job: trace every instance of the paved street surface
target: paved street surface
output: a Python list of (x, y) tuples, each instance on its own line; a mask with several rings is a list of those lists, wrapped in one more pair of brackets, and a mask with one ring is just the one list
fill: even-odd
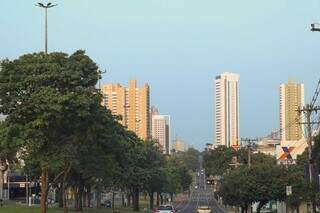
[(197, 207), (200, 206), (208, 206), (212, 209), (212, 213), (224, 213), (224, 211), (219, 208), (216, 202), (213, 197), (212, 191), (208, 185), (206, 184), (205, 173), (202, 168), (202, 163), (200, 159), (199, 173), (196, 176), (195, 182), (194, 182), (191, 190), (190, 195), (186, 194), (182, 195), (179, 200), (175, 203), (175, 207), (179, 212), (180, 213), (196, 213), (197, 211)]

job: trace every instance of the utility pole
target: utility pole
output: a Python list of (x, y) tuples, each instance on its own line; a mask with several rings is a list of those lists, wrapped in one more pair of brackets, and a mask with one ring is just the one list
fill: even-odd
[(26, 174), (25, 188), (26, 190), (26, 205), (29, 206), (29, 197), (28, 182), (28, 175)]
[[(257, 139), (243, 138), (240, 140), (246, 142), (248, 149), (248, 168), (251, 168), (251, 148), (255, 141), (256, 142), (259, 140)], [(250, 203), (248, 207), (248, 212), (251, 213), (252, 211), (252, 207)]]
[(9, 175), (10, 169), (8, 164), (7, 175), (7, 181), (8, 195), (8, 200), (10, 200), (10, 176)]
[(47, 16), (48, 10), (49, 9), (53, 7), (57, 6), (57, 4), (47, 3), (45, 6), (43, 3), (39, 3), (35, 5), (37, 6), (44, 9), (45, 11), (45, 54), (49, 53), (48, 52), (48, 25), (47, 18), (48, 20)]
[(248, 149), (248, 166), (250, 169), (251, 165), (251, 148), (255, 141), (256, 142), (259, 140), (257, 139), (243, 138), (240, 140), (246, 142)]
[[(41, 169), (41, 178), (40, 176), (41, 184), (41, 190), (42, 194), (41, 195), (40, 208), (40, 212), (42, 213), (46, 213), (47, 211), (47, 199), (48, 191), (49, 183), (48, 185), (49, 177), (48, 179), (49, 173), (48, 168), (44, 166)], [(44, 9), (45, 13), (45, 42), (45, 55), (49, 54), (48, 53), (48, 9), (49, 9), (58, 5), (57, 4), (47, 3), (46, 5), (40, 2), (36, 4), (36, 6), (41, 8)]]
[(99, 90), (102, 91), (101, 88), (101, 81), (102, 75), (106, 73), (108, 71), (106, 70), (102, 71), (98, 71), (100, 72), (100, 78), (99, 78), (98, 82), (99, 86), (98, 84), (99, 87)]
[(313, 171), (312, 152), (313, 141), (312, 130), (312, 126), (313, 124), (317, 124), (320, 122), (312, 122), (311, 119), (311, 114), (320, 110), (320, 107), (308, 104), (303, 107), (297, 110), (301, 115), (302, 112), (305, 116), (306, 120), (307, 121), (298, 123), (301, 124), (306, 125), (307, 135), (308, 154), (309, 174), (309, 182), (311, 183), (313, 180), (313, 176), (312, 169)]
[[(297, 110), (299, 113), (299, 114), (303, 113), (305, 116), (307, 121), (298, 123), (306, 125), (307, 133), (307, 137), (308, 153), (308, 157), (309, 177), (309, 184), (312, 184), (313, 180), (313, 166), (312, 151), (313, 141), (312, 130), (312, 126), (313, 124), (317, 124), (320, 122), (315, 122), (311, 121), (311, 114), (320, 110), (320, 107), (316, 106), (315, 106), (312, 104), (308, 104), (303, 107)], [(312, 212), (315, 213), (316, 213), (316, 206), (314, 198), (312, 201)]]
[(251, 168), (251, 148), (252, 147), (248, 146), (248, 167)]
[(237, 156), (234, 156), (232, 159), (232, 163), (228, 164), (231, 166), (235, 166), (233, 167), (238, 168), (238, 166), (242, 165), (242, 163), (239, 163), (238, 160)]

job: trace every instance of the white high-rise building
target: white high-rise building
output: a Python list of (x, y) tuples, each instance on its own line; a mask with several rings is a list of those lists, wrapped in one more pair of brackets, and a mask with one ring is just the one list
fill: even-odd
[(228, 73), (224, 73), (216, 77), (215, 82), (215, 140), (216, 146), (223, 145), (229, 147), (238, 144), (240, 138), (239, 133), (239, 80), (240, 76), (238, 74)]
[(153, 139), (158, 143), (161, 150), (166, 154), (170, 154), (170, 139), (171, 141), (170, 134), (170, 116), (166, 115), (153, 114), (152, 117), (152, 139)]

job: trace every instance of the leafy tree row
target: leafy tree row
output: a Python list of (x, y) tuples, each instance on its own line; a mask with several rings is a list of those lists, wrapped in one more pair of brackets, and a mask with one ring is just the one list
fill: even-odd
[(126, 191), (130, 202), (135, 211), (139, 211), (139, 195), (141, 191), (147, 191), (150, 197), (150, 207), (153, 208), (153, 197), (154, 193), (166, 192), (172, 194), (187, 188), (192, 182), (185, 162), (179, 158), (162, 155), (152, 141), (143, 141), (120, 124), (117, 117), (112, 115), (110, 111), (101, 105), (102, 95), (95, 85), (102, 76), (97, 66), (84, 51), (80, 50), (70, 55), (63, 53), (56, 53), (46, 54), (42, 53), (26, 54), (15, 60), (5, 60), (1, 62), (0, 83), (0, 113), (6, 115), (5, 121), (0, 124), (0, 161), (12, 164), (18, 164), (23, 161), (25, 172), (35, 180), (41, 180), (41, 213), (47, 213), (47, 196), (50, 188), (56, 188), (59, 192), (59, 204), (67, 213), (66, 192), (71, 188), (75, 195), (75, 209), (79, 211), (90, 205), (90, 195), (92, 191), (98, 192), (97, 206), (101, 207), (101, 193), (106, 187)]
[[(258, 207), (257, 211), (260, 212), (263, 206), (270, 201), (286, 201), (289, 207), (299, 212), (300, 205), (304, 202), (311, 202), (316, 204), (319, 197), (318, 189), (319, 185), (315, 182), (309, 184), (306, 176), (307, 154), (306, 152), (299, 156), (296, 164), (286, 166), (278, 164), (275, 158), (261, 153), (257, 153), (252, 155), (251, 167), (248, 166), (248, 149), (242, 149), (236, 152), (233, 148), (220, 147), (204, 154), (204, 166), (208, 174), (216, 175), (221, 177), (221, 182), (218, 191), (218, 195), (222, 197), (224, 203), (233, 206), (241, 207), (242, 212), (247, 212), (248, 206), (254, 203), (258, 203)], [(318, 136), (315, 141), (315, 145), (313, 151), (313, 161), (316, 165), (320, 165), (320, 137)], [(292, 195), (286, 197), (286, 186), (292, 186)], [(235, 156), (237, 160), (237, 163), (234, 162)]]

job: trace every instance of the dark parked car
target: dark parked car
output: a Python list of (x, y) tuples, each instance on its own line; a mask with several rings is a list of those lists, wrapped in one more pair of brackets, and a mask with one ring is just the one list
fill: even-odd
[(108, 200), (103, 203), (101, 205), (106, 208), (111, 208), (112, 207), (112, 203), (111, 200)]

